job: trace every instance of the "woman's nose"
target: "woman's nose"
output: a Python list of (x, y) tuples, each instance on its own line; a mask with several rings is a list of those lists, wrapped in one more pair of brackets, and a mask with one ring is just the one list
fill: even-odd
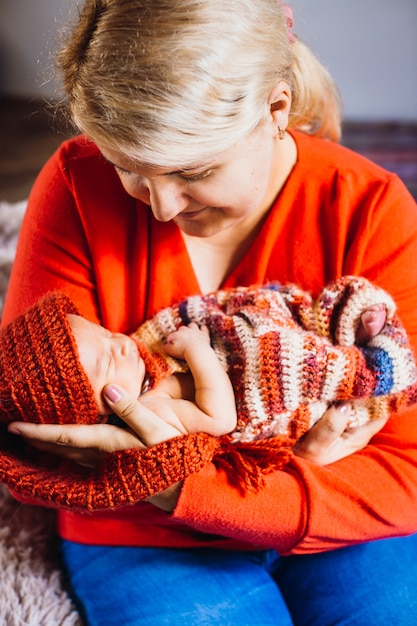
[(183, 187), (180, 182), (168, 177), (158, 177), (158, 179), (150, 180), (146, 183), (149, 191), (149, 201), (154, 217), (159, 221), (167, 222), (171, 220), (188, 207), (190, 203), (190, 198), (184, 191)]

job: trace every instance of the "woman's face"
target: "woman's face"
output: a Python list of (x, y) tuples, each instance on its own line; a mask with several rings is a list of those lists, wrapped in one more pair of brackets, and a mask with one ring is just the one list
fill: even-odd
[(191, 236), (210, 237), (257, 213), (261, 216), (267, 211), (289, 173), (295, 161), (295, 144), (288, 134), (283, 142), (277, 138), (276, 126), (266, 122), (213, 161), (198, 163), (183, 170), (141, 166), (118, 153), (102, 148), (103, 157), (113, 164), (127, 193), (149, 205), (156, 219), (160, 221), (174, 221), (183, 232)]

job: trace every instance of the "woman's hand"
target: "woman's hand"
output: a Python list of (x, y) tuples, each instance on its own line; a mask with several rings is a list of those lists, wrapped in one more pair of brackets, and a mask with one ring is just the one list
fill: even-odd
[[(121, 388), (115, 385), (108, 385), (104, 390), (104, 394), (106, 401), (114, 413), (115, 413), (130, 426), (130, 428), (140, 436), (143, 443), (148, 447), (160, 442), (182, 434), (174, 427), (168, 424), (163, 420), (149, 411), (145, 414), (140, 408), (140, 403), (132, 398)], [(180, 494), (182, 483), (179, 482), (172, 485), (166, 490), (147, 499), (147, 501), (167, 512), (172, 512), (176, 505)]]
[(346, 403), (339, 406), (331, 406), (319, 421), (296, 444), (293, 449), (295, 454), (312, 462), (317, 465), (327, 465), (352, 454), (362, 449), (369, 443), (370, 439), (380, 431), (386, 423), (389, 417), (388, 415), (372, 420), (362, 426), (351, 428), (347, 427), (350, 420), (350, 405)]
[(76, 424), (63, 425), (51, 424), (36, 424), (24, 422), (12, 422), (7, 429), (13, 434), (22, 436), (29, 444), (42, 451), (70, 460), (87, 467), (95, 467), (102, 461), (106, 454), (117, 450), (133, 448), (141, 448), (145, 447), (138, 437), (128, 431), (109, 424), (82, 425)]
[[(298, 456), (309, 460), (317, 465), (326, 465), (337, 461), (362, 449), (369, 443), (370, 439), (380, 431), (388, 420), (388, 416), (372, 420), (364, 425), (353, 428), (348, 427), (350, 419), (350, 403), (345, 403), (338, 406), (333, 406), (329, 408), (318, 423), (314, 425), (312, 429), (301, 438), (294, 447), (294, 453)], [(381, 332), (386, 322), (386, 310), (384, 305), (376, 305), (368, 308), (363, 314), (356, 335), (356, 343), (361, 344), (366, 343)]]
[[(115, 385), (108, 385), (104, 390), (104, 396), (112, 411), (120, 417), (129, 428), (125, 429), (107, 424), (83, 425), (75, 425), (35, 424), (23, 422), (14, 422), (9, 425), (9, 432), (22, 436), (32, 445), (39, 449), (76, 462), (84, 466), (94, 467), (109, 453), (114, 451), (132, 448), (145, 448), (182, 434), (182, 433), (132, 398), (121, 388)], [(163, 492), (148, 499), (151, 503), (169, 513), (175, 508), (181, 489), (181, 483), (176, 483)]]
[(110, 407), (127, 425), (126, 429), (108, 424), (80, 425), (76, 424), (63, 425), (51, 424), (36, 424), (24, 422), (14, 422), (9, 425), (8, 429), (11, 433), (22, 436), (28, 443), (41, 450), (76, 462), (84, 466), (95, 467), (108, 453), (118, 450), (133, 448), (145, 448), (182, 434), (179, 430), (166, 422), (144, 406), (138, 401), (134, 400), (122, 389), (115, 385), (108, 385), (104, 391), (105, 398)]

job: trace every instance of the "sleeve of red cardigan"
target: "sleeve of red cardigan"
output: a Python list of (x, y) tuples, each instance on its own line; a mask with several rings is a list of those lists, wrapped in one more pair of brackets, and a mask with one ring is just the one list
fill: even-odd
[(49, 290), (63, 289), (77, 304), (84, 314), (90, 319), (98, 322), (97, 306), (94, 299), (95, 279), (92, 272), (90, 254), (81, 218), (65, 177), (65, 158), (60, 148), (46, 164), (39, 175), (30, 194), (27, 208), (21, 228), (16, 255), (8, 287), (8, 291), (1, 324), (6, 324), (24, 311)]
[[(282, 470), (267, 476), (265, 486), (259, 493), (241, 496), (228, 484), (226, 476), (212, 465), (185, 480), (178, 504), (173, 514), (175, 519), (204, 532), (221, 534), (267, 547), (274, 546), (281, 554), (314, 552), (333, 549), (375, 539), (410, 534), (417, 531), (417, 408), (413, 408), (399, 415), (393, 415), (383, 430), (361, 451), (326, 467), (319, 467), (301, 459), (295, 459)], [(399, 182), (394, 179), (387, 187), (368, 194), (367, 207), (363, 198), (360, 216), (352, 233), (350, 246), (342, 251), (345, 259), (341, 274), (362, 275), (378, 284), (392, 295), (398, 306), (400, 317), (408, 333), (415, 355), (417, 351), (417, 209), (414, 201)], [(342, 202), (339, 211), (345, 211)]]

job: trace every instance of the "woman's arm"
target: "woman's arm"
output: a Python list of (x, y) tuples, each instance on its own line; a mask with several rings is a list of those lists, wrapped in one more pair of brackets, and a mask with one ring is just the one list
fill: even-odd
[(44, 167), (31, 192), (19, 236), (18, 245), (9, 283), (1, 325), (6, 324), (18, 315), (22, 313), (48, 291), (62, 289), (75, 301), (89, 319), (98, 322), (97, 304), (94, 295), (95, 280), (91, 265), (91, 257), (84, 227), (64, 173), (66, 168), (58, 151)]
[[(212, 532), (220, 526), (224, 534), (233, 538), (276, 547), (280, 553), (301, 553), (328, 550), (370, 540), (414, 533), (417, 528), (417, 411), (414, 407), (399, 414), (392, 415), (383, 429), (374, 436), (367, 446), (356, 453), (323, 467), (296, 456), (282, 471), (267, 475), (265, 488), (258, 494), (244, 498), (230, 488), (225, 474), (211, 466), (185, 481), (173, 515), (178, 522), (190, 524), (199, 531)], [(417, 206), (400, 181), (393, 176), (390, 183), (366, 189), (348, 234), (348, 248), (344, 249), (344, 240), (335, 239), (334, 246), (340, 245), (340, 275), (363, 275), (390, 293), (397, 305), (399, 316), (408, 334), (413, 350), (417, 354)], [(349, 195), (342, 190), (337, 193), (337, 209), (349, 215)], [(204, 508), (197, 506), (197, 490), (205, 493)], [(340, 237), (339, 226), (333, 226), (334, 233)]]

